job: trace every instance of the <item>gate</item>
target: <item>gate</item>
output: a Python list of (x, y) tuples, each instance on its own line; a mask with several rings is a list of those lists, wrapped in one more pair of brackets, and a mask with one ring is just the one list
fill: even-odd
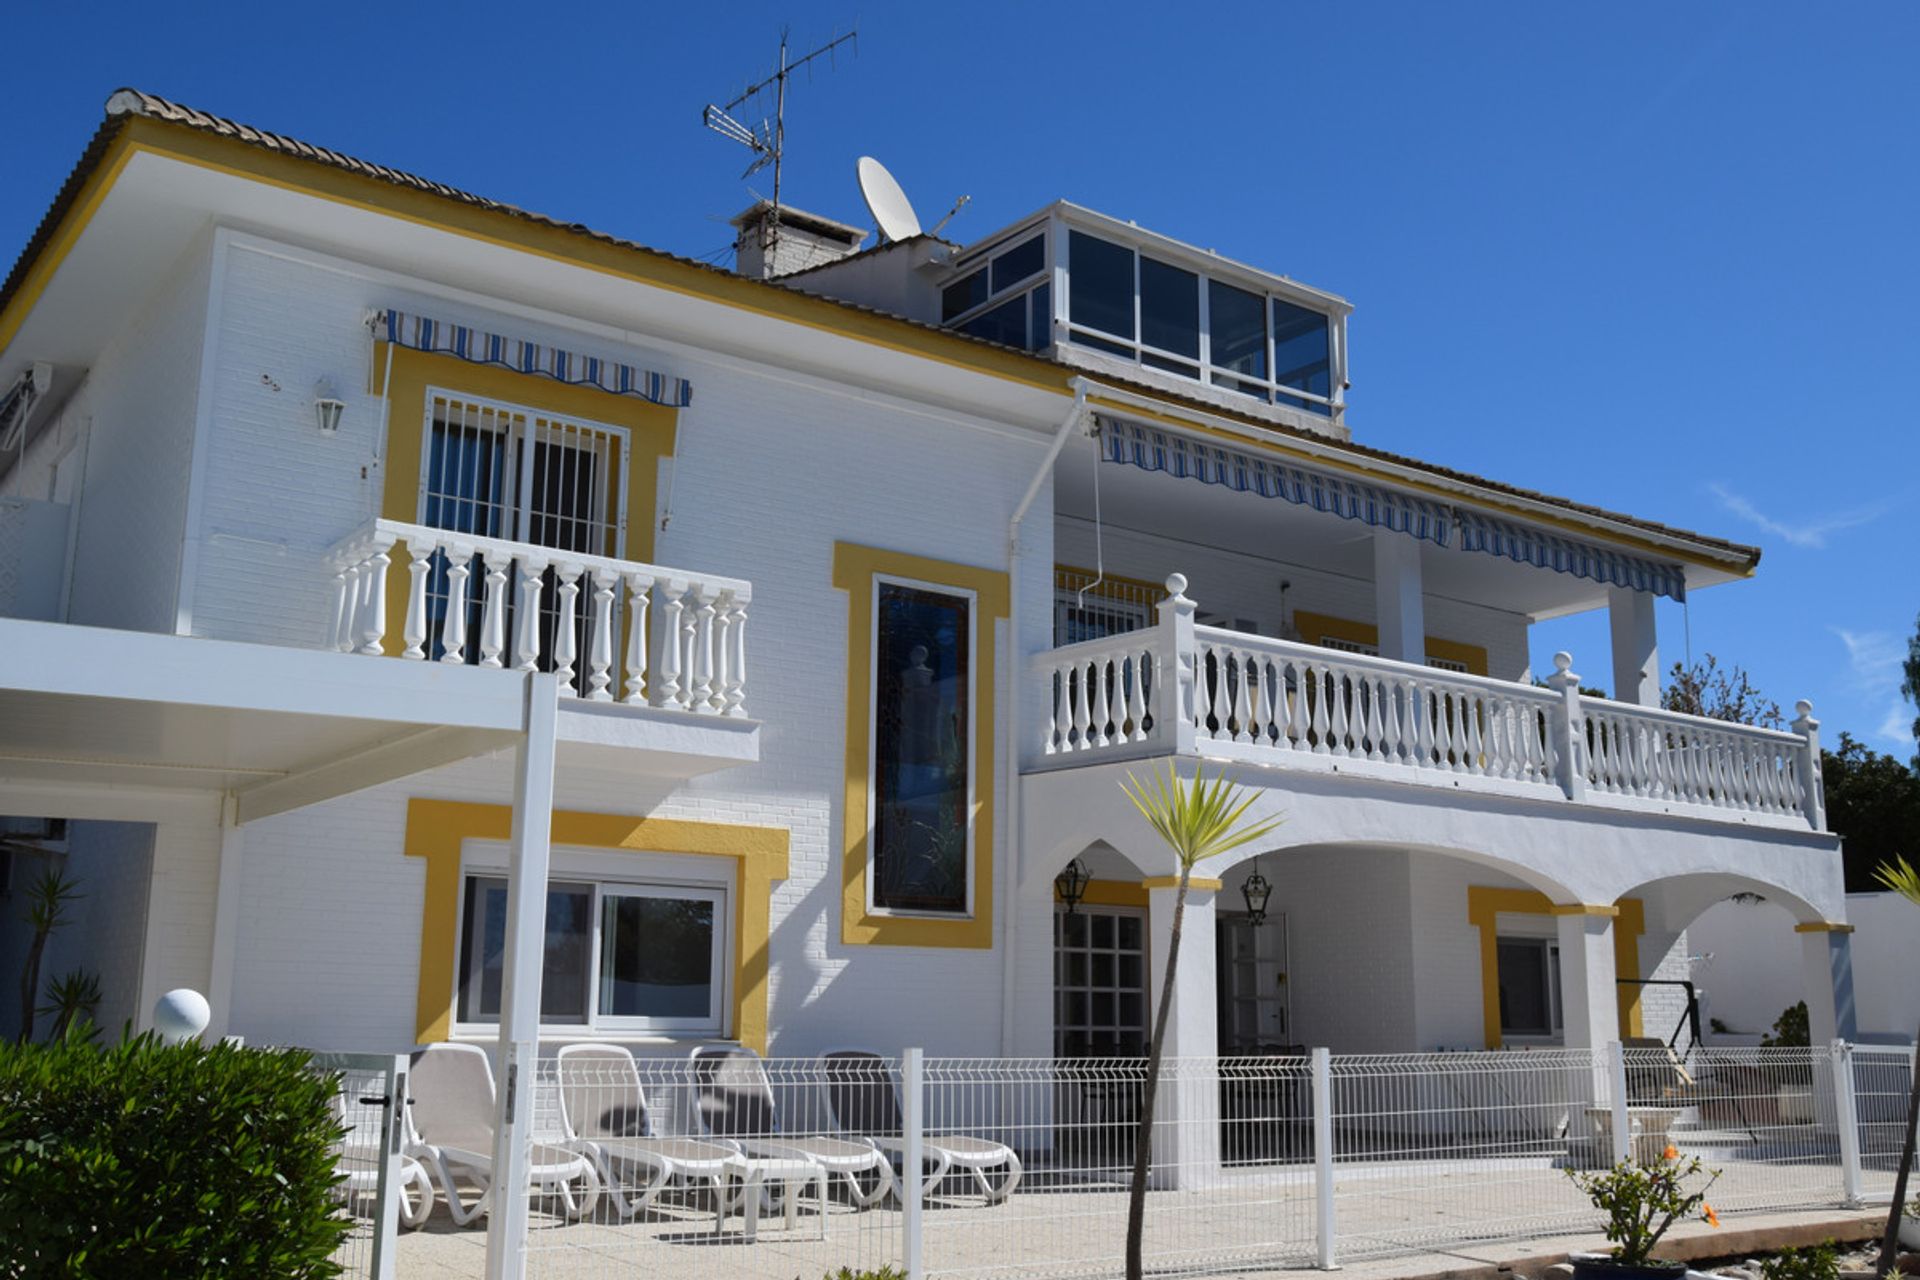
[(314, 1070), (341, 1075), (335, 1101), (336, 1113), (347, 1131), (337, 1146), (338, 1171), (343, 1177), (336, 1190), (345, 1211), (352, 1216), (353, 1226), (334, 1253), (333, 1260), (343, 1267), (342, 1275), (357, 1280), (394, 1280), (396, 1269), (395, 1249), (401, 1188), (400, 1160), (405, 1128), (399, 1113), (406, 1097), (408, 1058), (402, 1054), (313, 1053)]

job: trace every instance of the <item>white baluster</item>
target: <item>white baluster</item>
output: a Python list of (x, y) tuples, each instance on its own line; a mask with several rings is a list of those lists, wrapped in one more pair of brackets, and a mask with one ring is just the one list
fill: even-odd
[(1289, 659), (1288, 665), (1292, 686), (1289, 691), (1283, 679), (1281, 693), (1288, 699), (1289, 709), (1287, 724), (1288, 736), (1295, 750), (1309, 750), (1309, 701), (1308, 692), (1309, 670), (1305, 663), (1297, 659)]
[[(1231, 739), (1236, 742), (1248, 742), (1252, 740), (1249, 723), (1251, 715), (1251, 691), (1249, 687), (1249, 669), (1243, 653), (1223, 646), (1217, 651), (1222, 683), (1232, 682), (1229, 689), (1231, 725)], [(1230, 726), (1222, 725), (1223, 731)]]
[(376, 534), (362, 581), (362, 608), (359, 619), (361, 643), (357, 652), (372, 656), (381, 656), (387, 623), (386, 582), (390, 558), (387, 553), (395, 541), (394, 536)]
[(1091, 727), (1095, 746), (1103, 747), (1111, 744), (1112, 740), (1108, 732), (1108, 726), (1112, 716), (1111, 693), (1112, 666), (1109, 658), (1100, 657), (1093, 660), (1092, 720)]
[(1335, 686), (1324, 667), (1317, 663), (1303, 664), (1303, 694), (1309, 697), (1314, 754), (1328, 754), (1331, 749), (1331, 723), (1328, 704), (1335, 691)]
[(1074, 687), (1070, 694), (1072, 700), (1074, 741), (1078, 750), (1084, 751), (1090, 749), (1093, 744), (1090, 732), (1092, 721), (1092, 700), (1089, 682), (1093, 668), (1085, 661), (1076, 662), (1072, 673)]
[(441, 644), (443, 651), (439, 661), (452, 665), (466, 663), (469, 579), (475, 550), (472, 546), (449, 541), (445, 546), (447, 573), (447, 604), (442, 630)]
[(328, 639), (329, 647), (338, 652), (346, 652), (351, 649), (354, 632), (354, 609), (357, 599), (358, 557), (344, 553), (333, 578), (333, 620)]
[(435, 546), (433, 541), (416, 536), (407, 541), (409, 564), (408, 604), (403, 629), (404, 647), (400, 656), (407, 659), (423, 660), (425, 656), (423, 645), (428, 633), (427, 608), (427, 582)]
[(518, 595), (514, 657), (516, 670), (529, 674), (538, 670), (542, 650), (540, 630), (541, 618), (540, 604), (547, 561), (523, 556), (517, 565)]
[(1330, 670), (1332, 698), (1331, 717), (1331, 750), (1334, 755), (1344, 756), (1349, 754), (1349, 733), (1351, 725), (1352, 700), (1355, 694), (1353, 683), (1349, 675), (1337, 668)]
[(736, 718), (745, 716), (747, 654), (745, 635), (751, 593), (743, 587), (729, 593), (727, 600), (726, 668), (721, 709), (725, 715)]
[[(659, 605), (660, 642), (656, 647), (658, 659), (658, 682), (651, 695), (654, 704), (669, 707), (683, 706), (686, 691), (682, 686), (684, 651), (682, 628), (687, 583), (683, 580), (662, 579), (657, 582), (662, 595)], [(650, 679), (650, 687), (656, 683)]]
[(560, 697), (576, 696), (574, 663), (577, 656), (577, 621), (576, 606), (583, 567), (561, 563), (555, 566), (557, 583), (553, 662), (553, 671), (558, 678)]
[(490, 548), (484, 551), (485, 572), (480, 666), (500, 669), (503, 664), (502, 658), (506, 645), (506, 626), (508, 575), (513, 562), (505, 552)]
[(1062, 747), (1059, 741), (1062, 691), (1066, 676), (1056, 665), (1047, 675), (1049, 689), (1048, 722), (1043, 753), (1049, 755), (1059, 753)]
[(602, 702), (611, 701), (613, 696), (609, 690), (614, 653), (614, 603), (619, 577), (616, 571), (604, 566), (595, 566), (591, 573), (592, 591), (590, 602), (590, 646), (588, 662), (588, 700)]
[(629, 574), (626, 578), (629, 611), (626, 661), (625, 702), (632, 704), (648, 702), (649, 608), (654, 579), (645, 574)]
[(1131, 726), (1127, 736), (1129, 741), (1138, 742), (1146, 740), (1147, 703), (1144, 677), (1147, 665), (1147, 655), (1139, 651), (1135, 651), (1127, 656), (1124, 674), (1128, 679), (1127, 716)]
[(705, 713), (716, 710), (714, 694), (714, 640), (713, 633), (718, 591), (707, 582), (695, 583), (694, 592), (698, 604), (693, 616), (691, 631), (691, 660), (688, 666), (692, 673), (690, 710)]

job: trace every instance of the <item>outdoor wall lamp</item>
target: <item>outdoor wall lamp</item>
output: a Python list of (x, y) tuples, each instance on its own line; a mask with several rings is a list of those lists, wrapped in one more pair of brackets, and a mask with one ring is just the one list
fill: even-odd
[(1076, 857), (1055, 877), (1056, 893), (1066, 905), (1068, 915), (1075, 914), (1077, 905), (1084, 896), (1090, 877), (1080, 858)]
[(1248, 913), (1248, 923), (1256, 927), (1264, 923), (1267, 907), (1272, 891), (1272, 885), (1256, 868), (1242, 884), (1241, 891)]
[(331, 436), (337, 432), (345, 407), (345, 402), (335, 396), (333, 386), (329, 380), (323, 379), (317, 384), (314, 406), (318, 428), (322, 434)]

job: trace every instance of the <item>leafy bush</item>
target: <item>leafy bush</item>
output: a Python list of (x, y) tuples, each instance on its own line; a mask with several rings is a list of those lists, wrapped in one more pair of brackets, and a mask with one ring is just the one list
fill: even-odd
[(1805, 1000), (1785, 1009), (1773, 1025), (1773, 1035), (1761, 1037), (1761, 1048), (1806, 1047), (1810, 1045), (1810, 1028), (1808, 1012)]
[(856, 1270), (843, 1266), (838, 1271), (827, 1273), (823, 1280), (907, 1280), (904, 1272), (887, 1265), (874, 1270)]
[(1833, 1241), (1829, 1241), (1822, 1244), (1799, 1249), (1787, 1248), (1772, 1257), (1762, 1260), (1761, 1267), (1763, 1280), (1838, 1280), (1840, 1273), (1837, 1249)]
[[(1615, 1245), (1614, 1255), (1622, 1264), (1642, 1267), (1650, 1261), (1653, 1248), (1677, 1220), (1695, 1215), (1717, 1228), (1719, 1219), (1704, 1197), (1721, 1173), (1705, 1170), (1698, 1156), (1683, 1164), (1676, 1149), (1669, 1144), (1658, 1161), (1642, 1164), (1627, 1159), (1611, 1169), (1588, 1175), (1569, 1170), (1568, 1175), (1608, 1217), (1606, 1238)], [(1687, 1191), (1686, 1180), (1704, 1173), (1707, 1181), (1696, 1191)]]
[(339, 1275), (329, 1256), (350, 1224), (337, 1210), (334, 1144), (344, 1133), (330, 1111), (337, 1081), (313, 1071), (306, 1054), (197, 1044), (163, 1045), (150, 1035), (97, 1047), (78, 1027), (54, 1044), (0, 1046), (0, 1276), (82, 1276), (113, 1280), (138, 1277), (227, 1275), (299, 1280)]

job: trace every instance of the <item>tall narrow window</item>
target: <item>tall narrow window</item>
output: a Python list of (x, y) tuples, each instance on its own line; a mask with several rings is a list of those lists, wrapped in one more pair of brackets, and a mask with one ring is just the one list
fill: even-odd
[[(1198, 275), (1142, 255), (1140, 262), (1140, 302), (1142, 339), (1145, 344), (1197, 362), (1200, 352)], [(1147, 364), (1194, 377), (1199, 377), (1198, 365), (1147, 354), (1141, 358)]]
[(882, 580), (876, 583), (874, 772), (870, 892), (875, 908), (942, 914), (965, 914), (970, 910), (968, 877), (972, 797), (971, 722), (972, 600), (968, 597)]
[[(1131, 340), (1135, 337), (1135, 307), (1134, 254), (1130, 249), (1077, 231), (1070, 233), (1070, 306), (1072, 324)], [(1115, 348), (1118, 354), (1131, 355), (1131, 348)], [(1090, 345), (1105, 346), (1095, 340)]]
[[(1324, 397), (1331, 396), (1329, 322), (1325, 315), (1276, 299), (1273, 303), (1275, 363), (1275, 381), (1282, 387), (1290, 387)], [(1322, 414), (1330, 413), (1327, 405), (1322, 402), (1291, 397), (1281, 393), (1279, 401)]]

